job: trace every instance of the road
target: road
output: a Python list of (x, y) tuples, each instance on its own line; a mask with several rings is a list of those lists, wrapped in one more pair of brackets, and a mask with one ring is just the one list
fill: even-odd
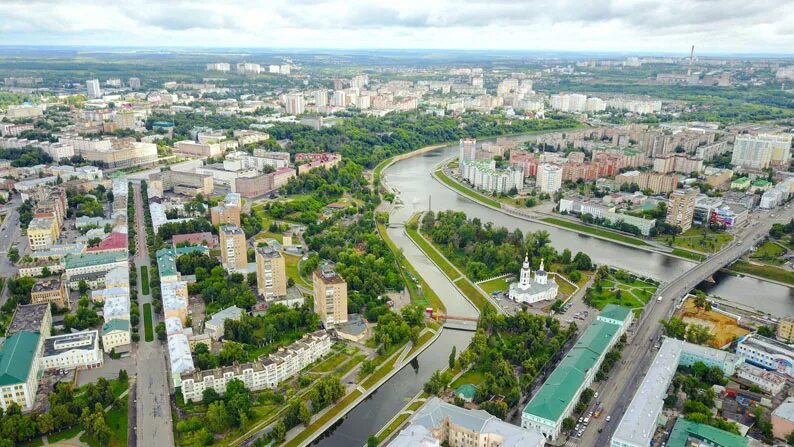
[[(12, 278), (16, 275), (17, 269), (14, 264), (8, 258), (8, 252), (15, 242), (20, 242), (17, 246), (21, 255), (25, 254), (26, 246), (26, 240), (21, 242), (21, 231), (19, 223), (19, 215), (17, 209), (21, 203), (21, 199), (17, 197), (7, 203), (7, 209), (4, 220), (0, 226), (0, 277), (8, 279)], [(4, 286), (0, 300), (0, 305), (5, 304), (8, 296), (8, 288)]]
[[(747, 252), (760, 239), (767, 235), (773, 223), (788, 223), (794, 215), (794, 208), (785, 208), (771, 211), (758, 211), (750, 218), (758, 224), (752, 224), (738, 231), (733, 243), (725, 249), (660, 287), (656, 296), (663, 296), (662, 301), (658, 302), (655, 298), (651, 300), (631, 333), (631, 343), (624, 348), (622, 362), (615, 367), (608, 381), (600, 388), (613, 391), (602, 393), (602, 400), (605, 410), (602, 418), (591, 423), (580, 442), (581, 445), (609, 445), (612, 434), (644, 376), (656, 353), (652, 342), (661, 332), (661, 320), (669, 318), (680, 299), (702, 281)], [(612, 415), (611, 423), (605, 423), (605, 415)], [(598, 428), (603, 428), (602, 432), (598, 434)]]
[[(144, 338), (144, 319), (143, 304), (152, 302), (152, 296), (142, 294), (141, 279), (139, 274), (138, 285), (138, 302), (140, 306), (140, 340), (135, 351), (137, 370), (136, 391), (137, 403), (137, 441), (139, 446), (174, 446), (169, 390), (169, 375), (166, 363), (166, 351), (161, 341), (146, 342)], [(140, 266), (146, 266), (151, 270), (146, 239), (143, 209), (144, 204), (140, 194), (140, 186), (134, 183), (136, 244), (135, 264), (140, 273)], [(153, 325), (157, 324), (157, 317), (156, 313), (153, 317)]]

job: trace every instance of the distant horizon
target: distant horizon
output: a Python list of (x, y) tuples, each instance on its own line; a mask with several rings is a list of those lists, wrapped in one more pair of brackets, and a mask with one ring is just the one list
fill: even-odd
[[(627, 57), (689, 57), (689, 51), (684, 52), (615, 50), (577, 50), (571, 49), (563, 50), (541, 49), (502, 49), (496, 48), (486, 49), (438, 48), (400, 48), (338, 47), (278, 47), (256, 46), (218, 46), (212, 47), (193, 45), (130, 45), (110, 44), (106, 45), (90, 44), (0, 44), (0, 55), (5, 50), (17, 49), (22, 50), (30, 49), (45, 50), (80, 50), (84, 53), (99, 52), (106, 50), (122, 51), (127, 50), (140, 52), (167, 51), (182, 51), (189, 50), (193, 53), (204, 52), (222, 54), (235, 52), (297, 53), (327, 52), (332, 53), (363, 53), (367, 54), (390, 53), (411, 53), (428, 54), (440, 52), (455, 54), (489, 55), (486, 53), (501, 55), (564, 55), (568, 57), (574, 56)], [(744, 57), (759, 58), (794, 58), (794, 51), (789, 53), (763, 52), (699, 52), (695, 46), (695, 57), (734, 58)]]

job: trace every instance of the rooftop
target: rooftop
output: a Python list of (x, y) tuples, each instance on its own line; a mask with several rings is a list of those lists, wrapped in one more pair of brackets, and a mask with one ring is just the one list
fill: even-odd
[(57, 355), (65, 351), (78, 350), (87, 350), (89, 351), (98, 349), (98, 331), (94, 330), (61, 335), (50, 337), (45, 339), (43, 345), (43, 356), (50, 356)]
[(271, 258), (269, 259), (277, 258), (281, 257), (281, 253), (274, 249), (268, 246), (263, 246), (256, 249), (257, 254), (265, 258)]
[(104, 252), (99, 252), (85, 253), (76, 255), (70, 254), (65, 257), (65, 265), (66, 269), (72, 269), (92, 266), (108, 264), (126, 261), (128, 257), (127, 253), (119, 251), (106, 251)]
[(708, 445), (714, 445), (722, 447), (745, 447), (749, 444), (747, 438), (710, 426), (686, 420), (682, 417), (679, 417), (675, 424), (667, 442), (667, 447), (687, 447), (692, 445), (688, 440), (693, 437), (699, 441), (706, 441)]
[(34, 284), (32, 288), (31, 292), (46, 292), (59, 290), (61, 288), (62, 282), (59, 278), (55, 277), (47, 277), (49, 278), (38, 279)]
[(120, 319), (113, 319), (103, 324), (102, 329), (102, 334), (103, 336), (113, 331), (119, 330), (122, 331), (129, 331), (130, 326), (130, 322), (128, 320)]
[(112, 232), (96, 246), (87, 248), (87, 252), (97, 252), (113, 250), (117, 250), (126, 249), (128, 245), (128, 235), (120, 232)]
[(31, 370), (36, 354), (40, 337), (38, 333), (26, 331), (21, 331), (8, 337), (0, 350), (0, 386), (22, 383), (26, 381)]
[(224, 225), (220, 227), (220, 231), (221, 231), (227, 235), (244, 235), (244, 234), (241, 228), (235, 225)]
[(6, 336), (10, 336), (22, 331), (40, 333), (43, 321), (49, 310), (49, 303), (41, 304), (19, 305), (14, 313), (12, 320), (7, 329)]
[(739, 345), (746, 345), (754, 349), (771, 354), (782, 354), (790, 357), (794, 356), (794, 348), (787, 345), (774, 339), (751, 333), (744, 338), (739, 340)]
[(343, 278), (335, 272), (333, 264), (328, 263), (321, 265), (315, 273), (317, 277), (326, 284), (332, 284), (343, 283), (345, 282)]

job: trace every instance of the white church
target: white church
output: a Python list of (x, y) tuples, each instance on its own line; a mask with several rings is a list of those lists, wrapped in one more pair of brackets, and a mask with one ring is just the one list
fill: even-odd
[(531, 270), (527, 255), (525, 257), (520, 274), (519, 281), (511, 284), (509, 290), (509, 298), (515, 301), (530, 304), (546, 300), (554, 300), (558, 292), (558, 286), (554, 279), (549, 280), (549, 275), (544, 269), (544, 262), (542, 259), (539, 270), (535, 272), (533, 283), (531, 276)]

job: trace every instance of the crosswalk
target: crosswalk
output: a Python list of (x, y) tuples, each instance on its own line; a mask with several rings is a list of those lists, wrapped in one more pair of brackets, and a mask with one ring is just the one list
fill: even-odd
[(578, 439), (570, 439), (565, 442), (564, 447), (577, 447), (579, 446)]

